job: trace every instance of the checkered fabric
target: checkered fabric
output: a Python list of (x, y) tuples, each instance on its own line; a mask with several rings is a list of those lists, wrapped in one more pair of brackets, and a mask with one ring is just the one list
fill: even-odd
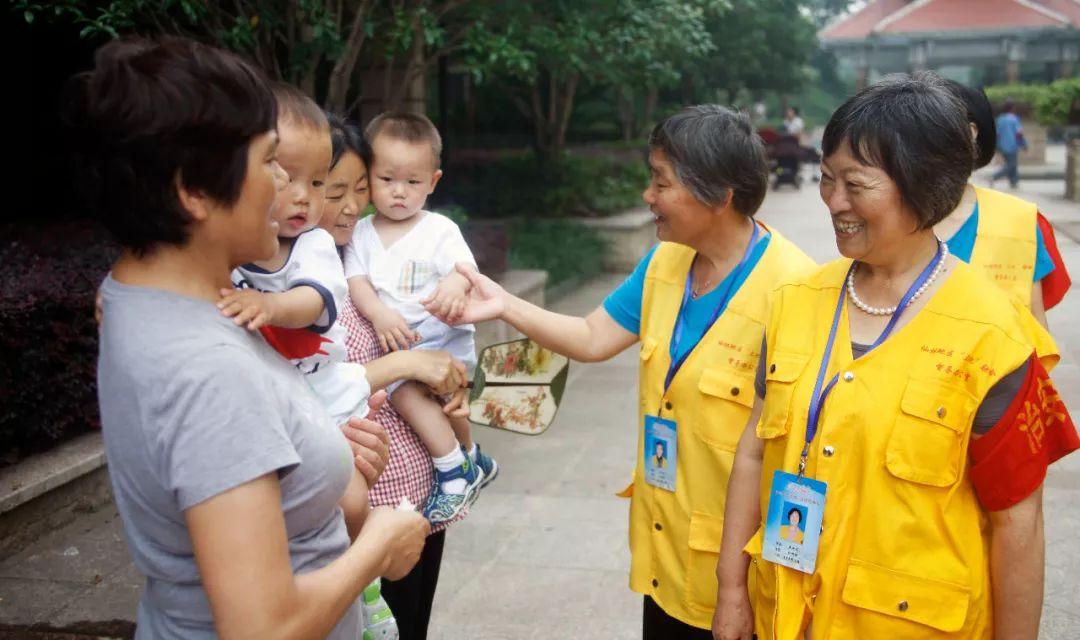
[[(433, 485), (433, 465), (428, 451), (416, 433), (409, 427), (395, 410), (387, 402), (374, 419), (387, 430), (390, 438), (389, 464), (369, 493), (371, 506), (398, 506), (402, 496), (407, 496), (411, 502), (421, 508), (425, 505)], [(346, 330), (347, 361), (365, 363), (383, 355), (373, 325), (359, 313), (349, 299), (339, 311), (338, 320)], [(444, 529), (451, 523), (443, 523), (432, 527), (431, 534)], [(469, 513), (466, 508), (453, 522), (459, 521)]]

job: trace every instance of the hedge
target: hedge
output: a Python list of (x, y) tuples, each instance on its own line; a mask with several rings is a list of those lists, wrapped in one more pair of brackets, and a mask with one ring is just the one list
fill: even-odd
[(1022, 114), (1031, 113), (1042, 124), (1048, 126), (1070, 124), (1080, 124), (1080, 78), (1065, 78), (1045, 85), (1029, 84), (995, 85), (985, 89), (988, 98), (998, 109), (1005, 100), (1012, 100)]
[(0, 421), (0, 466), (11, 463), (20, 457), (44, 449), (99, 425), (96, 389), (97, 331), (93, 316), (95, 291), (118, 253), (102, 230), (89, 224), (68, 222), (47, 227), (0, 227), (0, 273), (4, 284), (0, 291)]

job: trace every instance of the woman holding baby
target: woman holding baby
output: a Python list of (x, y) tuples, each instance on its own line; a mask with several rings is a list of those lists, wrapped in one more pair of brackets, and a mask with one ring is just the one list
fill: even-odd
[(357, 457), (295, 368), (260, 337), (223, 316), (217, 305), (235, 267), (271, 258), (278, 246), (277, 227), (270, 219), (271, 204), (282, 185), (277, 156), (277, 103), (263, 74), (233, 55), (180, 38), (157, 41), (116, 41), (98, 51), (95, 68), (74, 82), (69, 116), (78, 133), (89, 204), (124, 250), (102, 288), (103, 308), (99, 384), (102, 423), (114, 492), (135, 564), (148, 578), (138, 610), (138, 638), (260, 637), (267, 638), (324, 637), (354, 640), (361, 634), (359, 594), (374, 578), (405, 576), (419, 557), (429, 526), (418, 513), (381, 506), (369, 511), (352, 541), (339, 505), (357, 465), (366, 486), (373, 484), (387, 462), (386, 431), (356, 416), (349, 425), (369, 435)]

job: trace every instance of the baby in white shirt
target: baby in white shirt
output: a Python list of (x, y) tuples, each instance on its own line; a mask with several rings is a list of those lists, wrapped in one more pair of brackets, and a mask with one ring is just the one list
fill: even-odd
[[(476, 363), (474, 326), (449, 327), (426, 310), (423, 303), (429, 301), (435, 308), (453, 315), (464, 309), (469, 286), (467, 279), (455, 271), (455, 263), (476, 264), (457, 225), (444, 216), (422, 209), (440, 178), (441, 139), (435, 126), (426, 117), (405, 112), (387, 112), (376, 117), (365, 130), (373, 152), (369, 183), (375, 214), (359, 221), (344, 254), (345, 271), (353, 304), (372, 322), (384, 350), (415, 349), (445, 350), (471, 369)], [(423, 513), (433, 523), (447, 522), (457, 516), (498, 473), (498, 465), (472, 442), (467, 415), (447, 415), (440, 403), (420, 384), (406, 381), (389, 387), (391, 404), (414, 429), (427, 448), (436, 469), (436, 483)]]

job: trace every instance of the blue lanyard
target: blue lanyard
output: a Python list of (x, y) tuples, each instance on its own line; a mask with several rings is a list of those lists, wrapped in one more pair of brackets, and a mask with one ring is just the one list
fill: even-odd
[[(810, 446), (817, 432), (822, 408), (827, 397), (838, 381), (839, 373), (835, 374), (822, 389), (846, 297), (846, 288), (842, 284), (823, 358), (819, 368), (811, 401), (805, 438), (805, 445), (800, 458), (799, 475), (804, 473)], [(903, 312), (910, 303), (915, 294), (927, 281), (942, 258), (943, 250), (940, 240), (935, 256), (908, 289), (893, 313), (887, 326), (867, 351), (867, 353), (881, 344), (893, 331)], [(843, 282), (848, 281), (857, 264), (854, 260)]]
[[(743, 279), (743, 273), (748, 266), (750, 256), (759, 236), (759, 227), (757, 223), (752, 221), (753, 227), (752, 235), (740, 261), (726, 279), (727, 285), (705, 329), (691, 348), (671, 363), (665, 380), (664, 391), (666, 393), (678, 371), (714, 324), (728, 304), (731, 298), (738, 290), (736, 283)], [(679, 352), (686, 323), (684, 313), (692, 292), (693, 262), (687, 277), (683, 296), (676, 320), (672, 339), (675, 346), (675, 353)]]

